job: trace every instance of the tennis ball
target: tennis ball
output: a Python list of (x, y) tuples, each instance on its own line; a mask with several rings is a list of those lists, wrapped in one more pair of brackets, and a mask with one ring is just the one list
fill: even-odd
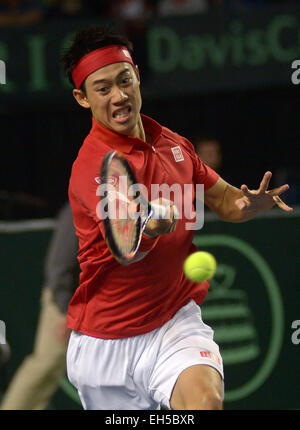
[(184, 263), (183, 270), (186, 277), (195, 282), (201, 282), (209, 279), (213, 277), (216, 271), (217, 263), (215, 257), (211, 254), (207, 252), (203, 251), (195, 252), (187, 257)]

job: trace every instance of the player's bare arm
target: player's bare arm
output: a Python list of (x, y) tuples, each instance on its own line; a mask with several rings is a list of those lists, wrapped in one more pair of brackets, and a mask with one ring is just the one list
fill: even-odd
[(266, 172), (263, 177), (257, 190), (250, 190), (244, 183), (240, 189), (236, 188), (220, 178), (215, 185), (208, 189), (205, 193), (205, 204), (224, 221), (233, 222), (243, 222), (251, 219), (262, 212), (271, 209), (275, 204), (277, 206), (286, 212), (291, 212), (293, 209), (284, 203), (279, 196), (288, 190), (289, 186), (286, 184), (272, 189), (268, 189), (272, 174), (271, 172)]

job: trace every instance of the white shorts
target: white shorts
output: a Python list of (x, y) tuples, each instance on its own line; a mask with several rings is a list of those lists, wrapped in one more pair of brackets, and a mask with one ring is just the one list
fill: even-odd
[(223, 380), (223, 366), (218, 346), (213, 340), (213, 330), (202, 321), (200, 307), (192, 300), (175, 314), (173, 318), (160, 328), (143, 335), (121, 339), (101, 339), (92, 337), (73, 331), (70, 337), (67, 354), (67, 372), (70, 382), (76, 387), (84, 409), (91, 410), (153, 410), (158, 409), (162, 406), (170, 409), (170, 399), (173, 388), (179, 375), (184, 369), (197, 364), (204, 364), (214, 367), (220, 374)]

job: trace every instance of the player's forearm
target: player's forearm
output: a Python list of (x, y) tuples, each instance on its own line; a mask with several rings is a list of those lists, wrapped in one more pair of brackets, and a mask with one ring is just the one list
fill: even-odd
[(236, 202), (244, 196), (241, 190), (231, 185), (227, 182), (221, 178), (219, 178), (215, 185), (214, 185), (205, 191), (204, 198), (205, 203), (218, 217), (224, 221), (231, 222), (243, 222), (251, 219), (254, 215), (247, 214), (237, 206)]

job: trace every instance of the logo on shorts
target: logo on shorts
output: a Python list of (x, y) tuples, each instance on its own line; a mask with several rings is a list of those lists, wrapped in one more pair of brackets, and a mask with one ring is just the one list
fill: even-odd
[(200, 353), (201, 357), (206, 358), (208, 358), (216, 362), (218, 365), (222, 365), (222, 361), (220, 357), (208, 351), (200, 351)]
[(179, 162), (184, 160), (183, 154), (181, 148), (178, 146), (171, 148), (174, 158), (176, 162)]

